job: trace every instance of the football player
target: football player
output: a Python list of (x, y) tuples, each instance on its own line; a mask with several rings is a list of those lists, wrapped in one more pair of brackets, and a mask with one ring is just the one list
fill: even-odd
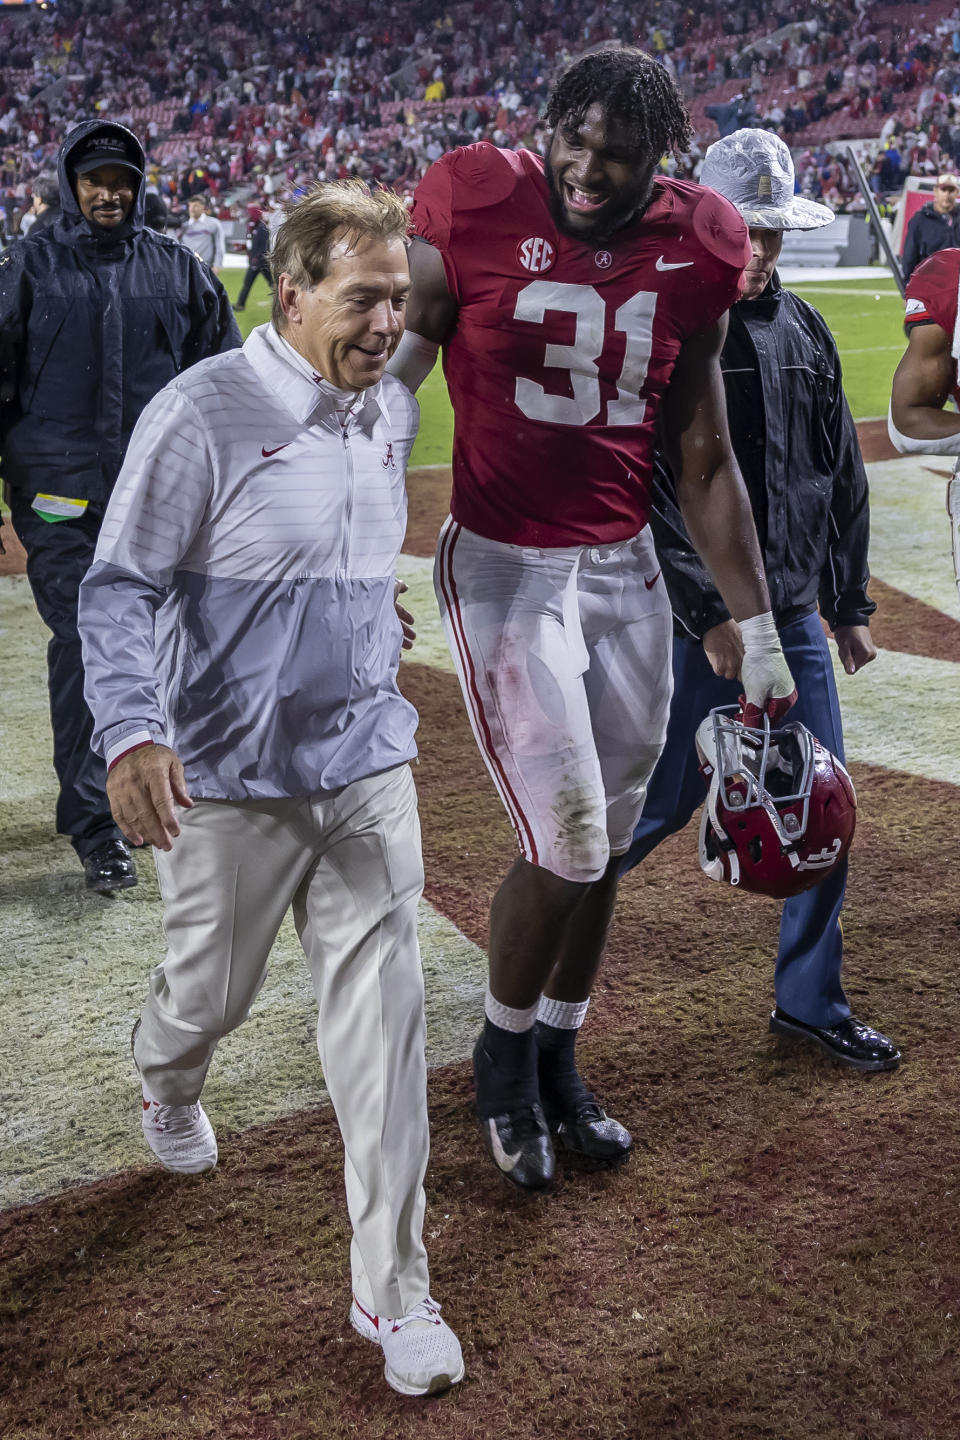
[[(909, 343), (894, 375), (888, 424), (891, 441), (902, 454), (960, 455), (960, 416), (955, 409), (944, 409), (949, 399), (960, 405), (957, 364), (960, 353), (960, 328), (958, 324), (958, 292), (960, 288), (960, 249), (945, 249), (933, 255), (916, 268), (907, 286), (905, 324)], [(955, 472), (947, 486), (947, 508), (951, 524), (954, 568), (960, 590), (960, 476)]]
[(726, 320), (751, 252), (744, 223), (731, 204), (709, 191), (659, 174), (663, 152), (690, 143), (689, 117), (669, 72), (640, 50), (593, 53), (575, 62), (554, 86), (546, 114), (552, 131), (547, 158), (479, 143), (445, 154), (428, 170), (415, 195), (407, 334), (390, 367), (414, 390), (429, 371), (441, 346), (455, 418), (451, 515), (441, 531), (434, 576), (438, 599), (474, 734), (517, 835), (520, 853), (491, 904), (486, 1022), (473, 1053), (477, 1110), (490, 1153), (507, 1178), (526, 1189), (547, 1185), (554, 1171), (554, 1141), (602, 1162), (624, 1159), (633, 1141), (623, 1126), (608, 1117), (576, 1070), (574, 1051), (614, 908), (619, 856), (627, 850), (665, 734), (670, 698), (671, 611), (647, 522), (654, 432), (659, 425), (677, 476), (679, 501), (692, 538), (744, 633), (743, 689), (752, 714), (785, 714), (796, 694), (774, 625), (750, 506), (729, 443), (718, 361)]

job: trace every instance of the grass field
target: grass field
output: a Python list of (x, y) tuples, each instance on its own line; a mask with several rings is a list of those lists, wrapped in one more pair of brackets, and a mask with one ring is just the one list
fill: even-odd
[[(855, 419), (886, 416), (892, 376), (904, 345), (902, 325), (903, 303), (892, 279), (880, 270), (876, 280), (844, 281), (839, 271), (837, 280), (792, 288), (821, 311), (837, 341), (843, 366), (846, 392)], [(453, 421), (442, 372), (439, 364), (418, 393), (422, 412), (421, 429), (412, 457), (412, 465), (448, 464), (451, 456)], [(244, 313), (238, 317), (245, 336), (253, 326), (269, 319), (270, 303), (265, 283), (258, 280)], [(239, 291), (243, 271), (225, 271), (222, 278), (233, 299)]]
[(879, 272), (877, 280), (854, 282), (841, 280), (791, 287), (823, 314), (839, 348), (843, 368), (845, 389), (854, 418), (858, 420), (887, 416), (892, 376), (904, 348), (903, 319), (903, 302), (892, 279)]
[(895, 1076), (845, 1074), (815, 1055), (772, 1044), (766, 1032), (776, 940), (776, 906), (708, 884), (697, 866), (695, 828), (673, 838), (626, 882), (581, 1049), (586, 1075), (638, 1140), (633, 1160), (617, 1172), (592, 1172), (563, 1158), (549, 1195), (514, 1193), (483, 1158), (471, 1113), (469, 1051), (482, 1008), (487, 904), (515, 850), (509, 828), (471, 735), (429, 590), (430, 555), (445, 503), (445, 475), (420, 470), (411, 477), (411, 526), (399, 572), (409, 582), (420, 633), (401, 680), (421, 716), (417, 773), (429, 891), (420, 921), (429, 1007), (432, 1156), (428, 1180), (431, 1286), (465, 1345), (466, 1381), (436, 1404), (398, 1398), (384, 1385), (379, 1353), (350, 1331), (342, 1151), (315, 1052), (316, 1009), (289, 923), (250, 1020), (220, 1047), (204, 1095), (222, 1147), (219, 1168), (194, 1182), (163, 1173), (144, 1152), (128, 1038), (152, 962), (162, 955), (159, 895), (149, 853), (137, 852), (141, 887), (113, 899), (89, 894), (66, 843), (52, 835), (54, 795), (43, 659), (46, 636), (22, 575), (0, 580), (4, 699), (0, 712), (0, 1013), (0, 1377), (0, 1435), (6, 1440), (944, 1440), (960, 1432), (960, 1232), (957, 1225), (956, 855), (960, 842), (960, 738), (952, 707), (960, 666), (960, 633), (943, 510), (943, 478), (917, 459), (870, 463), (878, 660), (860, 676), (837, 676), (860, 815), (844, 928), (846, 986), (856, 1011), (902, 1043), (905, 1063)]
[[(960, 736), (955, 718), (960, 632), (943, 505), (944, 466), (907, 458), (869, 462), (877, 662), (855, 678), (836, 673), (860, 817), (844, 920), (845, 984), (856, 1012), (900, 1041), (905, 1063), (894, 1076), (858, 1076), (768, 1037), (777, 907), (705, 882), (690, 827), (626, 880), (581, 1049), (586, 1074), (638, 1142), (629, 1165), (596, 1173), (562, 1155), (554, 1187), (541, 1197), (515, 1193), (482, 1157), (472, 1112), (469, 1052), (482, 1010), (488, 902), (515, 850), (508, 824), (470, 732), (433, 597), (431, 553), (449, 496), (444, 470), (410, 473), (410, 523), (399, 567), (419, 633), (400, 680), (421, 715), (417, 775), (428, 887), (419, 918), (427, 994), (432, 1144), (427, 1219), (432, 1288), (465, 1345), (465, 1383), (437, 1403), (400, 1399), (382, 1381), (382, 1356), (350, 1331), (342, 1150), (315, 1053), (316, 1009), (289, 917), (251, 1019), (220, 1046), (204, 1095), (221, 1143), (220, 1166), (195, 1182), (163, 1173), (144, 1150), (128, 1033), (163, 943), (156, 876), (149, 852), (137, 852), (140, 887), (113, 898), (92, 895), (52, 822), (55, 794), (43, 653), (47, 638), (22, 573), (0, 577), (0, 931), (6, 943), (0, 981), (0, 1437), (11, 1440), (932, 1440), (960, 1433), (960, 1232), (956, 1217), (960, 1064), (956, 1049), (956, 855), (960, 840)], [(842, 282), (806, 287), (840, 337), (858, 415), (882, 415), (900, 344), (900, 302), (890, 286)], [(449, 461), (451, 425), (439, 366), (424, 390), (420, 466)], [(259, 280), (243, 328), (269, 318), (268, 290)]]

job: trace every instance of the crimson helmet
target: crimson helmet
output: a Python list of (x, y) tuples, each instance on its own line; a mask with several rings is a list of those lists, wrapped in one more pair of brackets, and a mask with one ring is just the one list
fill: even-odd
[(842, 862), (852, 842), (856, 817), (856, 795), (851, 779), (843, 764), (802, 724), (792, 721), (773, 731), (766, 716), (760, 729), (743, 725), (737, 705), (713, 709), (697, 730), (696, 745), (708, 793), (702, 814), (699, 841), (699, 864), (710, 878), (781, 900), (815, 887)]

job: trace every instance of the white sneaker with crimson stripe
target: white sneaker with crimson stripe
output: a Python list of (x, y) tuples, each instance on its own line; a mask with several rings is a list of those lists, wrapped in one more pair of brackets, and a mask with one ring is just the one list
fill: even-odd
[(402, 1395), (415, 1396), (441, 1393), (462, 1380), (465, 1370), (460, 1344), (452, 1330), (440, 1317), (440, 1306), (428, 1296), (403, 1316), (395, 1318), (380, 1317), (369, 1312), (354, 1297), (350, 1312), (350, 1323), (361, 1336), (381, 1346), (385, 1360), (384, 1374), (389, 1386)]
[(211, 1170), (217, 1164), (218, 1152), (215, 1134), (207, 1116), (199, 1102), (178, 1106), (162, 1104), (144, 1093), (142, 1105), (142, 1127), (148, 1146), (163, 1166), (170, 1171), (185, 1174), (199, 1174)]

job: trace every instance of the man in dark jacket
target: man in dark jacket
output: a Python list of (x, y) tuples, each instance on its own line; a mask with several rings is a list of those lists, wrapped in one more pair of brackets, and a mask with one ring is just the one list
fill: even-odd
[(917, 265), (934, 253), (942, 249), (960, 246), (960, 211), (957, 206), (958, 194), (958, 176), (946, 171), (938, 176), (933, 200), (925, 204), (911, 218), (908, 224), (902, 259), (904, 282), (908, 281)]
[(232, 308), (239, 313), (243, 311), (251, 289), (258, 275), (262, 275), (270, 286), (272, 282), (268, 254), (270, 243), (270, 235), (267, 221), (260, 207), (252, 207), (248, 222), (247, 250), (248, 254), (248, 265), (238, 300)]
[(53, 174), (40, 174), (32, 184), (33, 208), (35, 219), (28, 233), (30, 238), (35, 238), (49, 229), (55, 224), (60, 215), (59, 181)]
[(705, 107), (705, 115), (716, 122), (721, 138), (728, 135), (756, 118), (756, 105), (752, 96), (740, 93), (733, 96), (729, 102), (711, 104)]
[[(798, 720), (842, 761), (844, 737), (832, 665), (817, 606), (831, 627), (843, 668), (851, 675), (877, 656), (868, 628), (875, 605), (867, 596), (869, 519), (867, 481), (853, 422), (843, 393), (839, 358), (831, 334), (816, 309), (781, 287), (775, 268), (785, 229), (811, 229), (834, 219), (830, 209), (793, 195), (793, 164), (785, 144), (767, 131), (740, 130), (709, 148), (700, 178), (735, 204), (749, 226), (753, 257), (745, 273), (743, 298), (733, 307), (721, 359), (732, 442), (751, 500), (781, 644), (800, 694), (789, 720)], [(684, 826), (706, 795), (696, 759), (694, 732), (713, 707), (737, 703), (742, 649), (739, 631), (686, 534), (668, 468), (659, 462), (651, 523), (674, 614), (674, 691), (666, 741), (623, 870), (635, 867), (663, 838)], [(899, 1064), (900, 1054), (893, 1042), (852, 1016), (841, 984), (842, 942), (840, 919), (848, 870), (845, 860), (815, 888), (784, 902), (770, 1030), (815, 1045), (846, 1065), (865, 1070), (889, 1070)]]
[(77, 627), (77, 590), (92, 560), (103, 514), (133, 429), (146, 403), (171, 379), (201, 358), (239, 346), (241, 339), (224, 290), (208, 269), (180, 244), (143, 227), (143, 149), (134, 134), (120, 124), (96, 121), (79, 124), (61, 145), (58, 164), (60, 213), (53, 226), (28, 240), (16, 242), (0, 257), (0, 466), (16, 530), (27, 552), (27, 573), (40, 614), (51, 631), (48, 665), (55, 766), (60, 784), (56, 829), (71, 839), (92, 890), (104, 892), (136, 885), (136, 869), (105, 797), (105, 765), (90, 749), (92, 720), (84, 700), (81, 648)]

